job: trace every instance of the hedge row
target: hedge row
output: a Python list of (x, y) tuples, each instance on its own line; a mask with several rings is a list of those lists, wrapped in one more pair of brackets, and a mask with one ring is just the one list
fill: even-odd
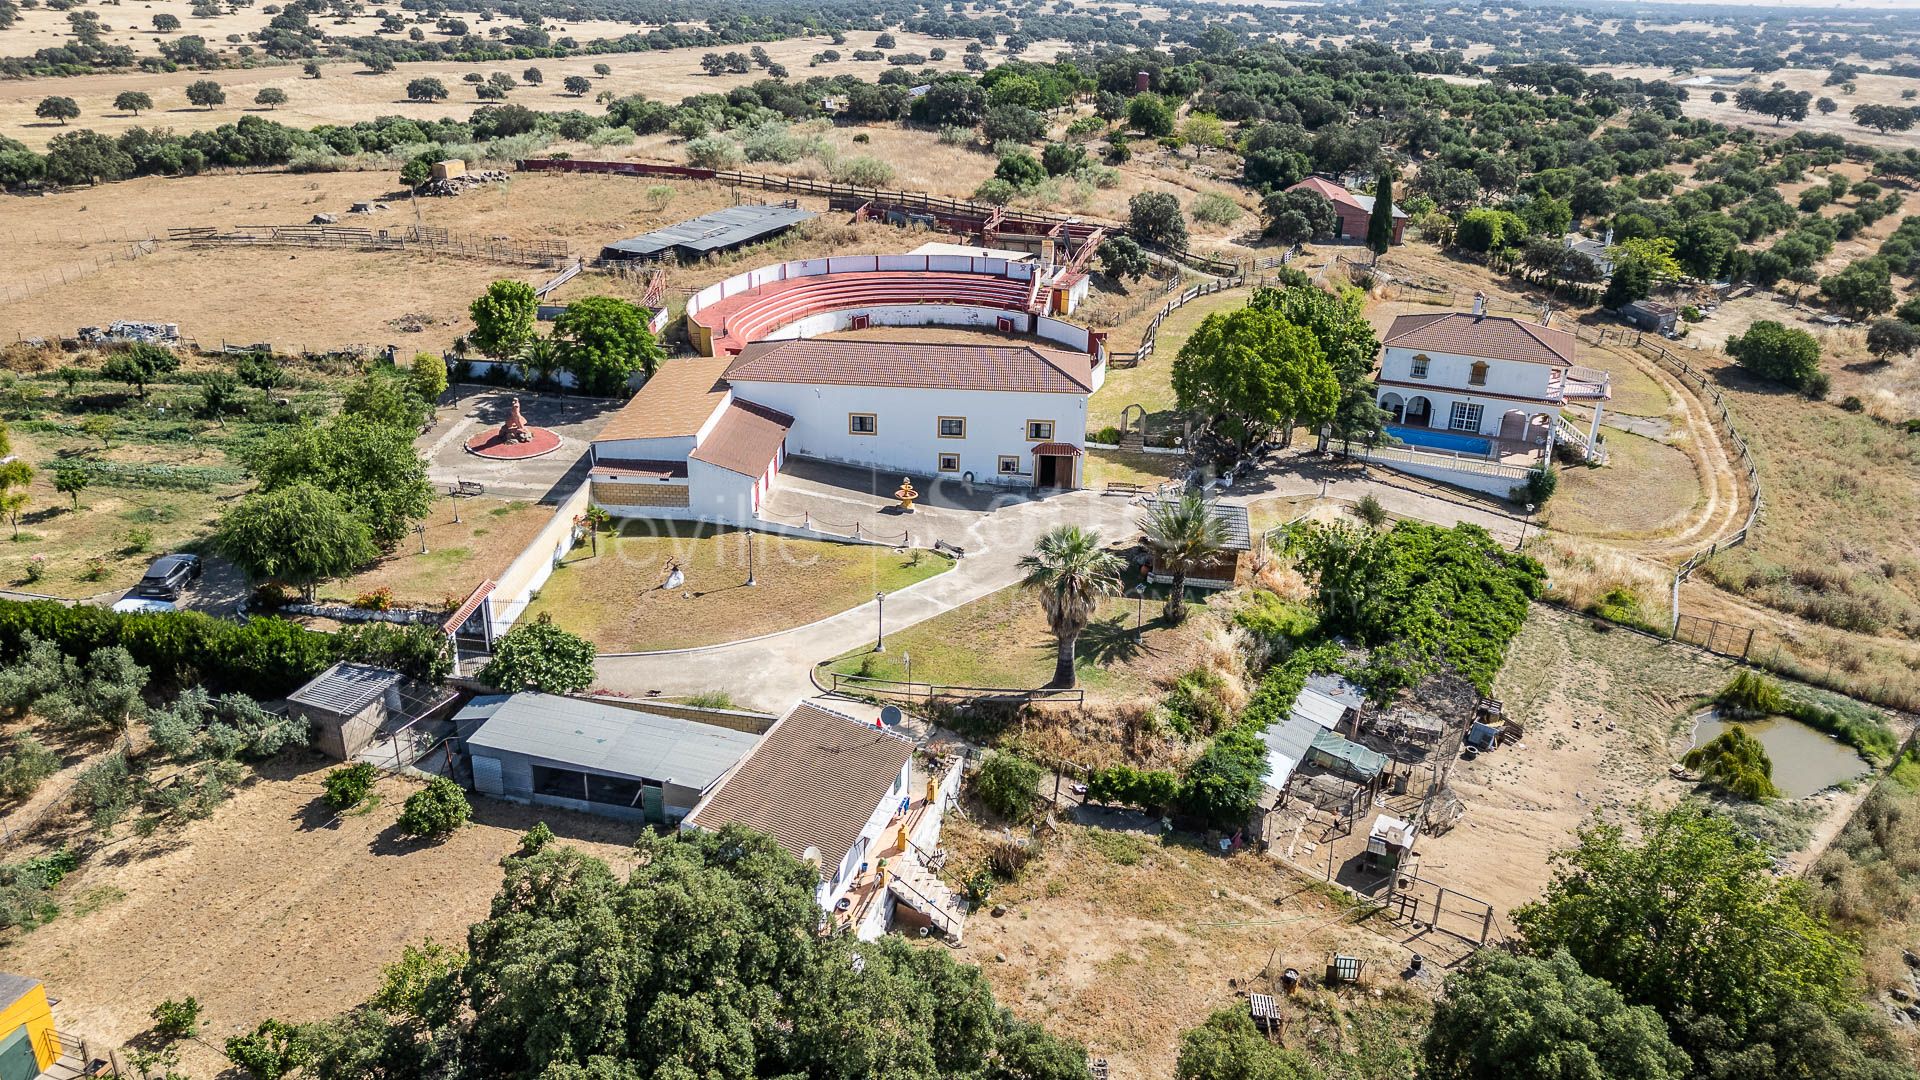
[(92, 606), (70, 606), (48, 601), (0, 601), (0, 660), (20, 656), (27, 634), (53, 642), (69, 655), (84, 657), (99, 649), (120, 645), (149, 670), (155, 683), (176, 689), (200, 684), (216, 692), (237, 692), (264, 699), (282, 697), (340, 659), (389, 665), (421, 679), (439, 680), (449, 672), (444, 639), (431, 627), (366, 626), (335, 634), (313, 631), (279, 618), (256, 618), (241, 624), (190, 611), (130, 615)]

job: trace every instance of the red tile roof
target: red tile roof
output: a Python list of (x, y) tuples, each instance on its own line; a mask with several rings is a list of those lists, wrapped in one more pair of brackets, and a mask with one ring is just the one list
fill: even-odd
[(757, 342), (746, 346), (726, 371), (729, 380), (936, 389), (1090, 394), (1093, 390), (1091, 356), (1024, 345), (935, 344), (862, 340), (808, 339)]
[(715, 426), (688, 457), (720, 468), (754, 478), (761, 476), (774, 459), (794, 421), (792, 416), (753, 403), (734, 399)]
[(1046, 442), (1035, 445), (1031, 451), (1034, 455), (1049, 456), (1078, 456), (1082, 453), (1081, 449), (1069, 443), (1055, 442)]
[(785, 850), (802, 859), (811, 848), (828, 874), (843, 860), (913, 754), (913, 745), (903, 738), (811, 704), (802, 702), (769, 729), (758, 745), (712, 789), (686, 821), (691, 826), (715, 831), (729, 824), (741, 824), (772, 836)]
[(1575, 336), (1569, 331), (1511, 317), (1490, 315), (1477, 316), (1464, 312), (1402, 314), (1392, 322), (1382, 342), (1385, 346), (1438, 351), (1467, 356), (1565, 366), (1575, 363)]
[(728, 387), (723, 377), (729, 359), (724, 357), (698, 357), (666, 361), (637, 393), (615, 414), (595, 437), (596, 441), (694, 436), (728, 393)]

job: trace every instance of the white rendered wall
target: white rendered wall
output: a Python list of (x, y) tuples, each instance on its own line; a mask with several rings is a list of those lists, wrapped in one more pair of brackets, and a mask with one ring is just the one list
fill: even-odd
[[(1548, 398), (1552, 373), (1557, 370), (1564, 373), (1566, 367), (1410, 349), (1395, 346), (1385, 349), (1380, 378), (1384, 382), (1408, 383), (1467, 392), (1544, 400)], [(1411, 376), (1411, 362), (1414, 355), (1423, 355), (1429, 358), (1429, 369), (1425, 379)], [(1475, 362), (1487, 363), (1487, 376), (1484, 386), (1470, 386), (1471, 368)], [(1393, 387), (1404, 395), (1408, 391)]]
[[(938, 390), (734, 381), (736, 396), (795, 416), (786, 444), (787, 453), (920, 475), (936, 473), (939, 453), (960, 454), (960, 474), (972, 472), (975, 482), (1030, 486), (1034, 483), (1033, 442), (1026, 438), (1027, 420), (1053, 420), (1053, 441), (1084, 447), (1086, 420), (1086, 396), (1073, 394)], [(848, 430), (849, 413), (873, 413), (878, 429), (875, 435), (853, 435)], [(962, 417), (967, 420), (965, 438), (940, 438), (937, 430), (939, 417)], [(1001, 477), (997, 459), (1003, 454), (1020, 457), (1023, 475)]]

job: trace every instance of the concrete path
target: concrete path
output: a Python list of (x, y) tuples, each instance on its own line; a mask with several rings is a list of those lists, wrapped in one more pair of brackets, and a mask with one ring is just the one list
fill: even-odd
[[(672, 653), (601, 657), (597, 662), (597, 689), (636, 697), (655, 692), (669, 697), (724, 690), (740, 705), (782, 713), (796, 701), (817, 693), (808, 674), (816, 663), (874, 643), (880, 606), (871, 601), (824, 620), (752, 640)], [(1069, 521), (1097, 529), (1107, 542), (1136, 536), (1139, 507), (1129, 500), (1081, 490), (1038, 499), (1023, 499), (964, 519), (954, 509), (941, 516), (941, 538), (963, 545), (968, 554), (950, 571), (889, 596), (884, 603), (885, 629), (890, 634), (1012, 585), (1020, 579), (1017, 562), (1046, 530)], [(1272, 467), (1216, 495), (1225, 502), (1245, 505), (1266, 498), (1320, 495), (1350, 503), (1370, 493), (1395, 515), (1450, 525), (1463, 521), (1481, 525), (1506, 542), (1518, 538), (1519, 524), (1514, 518), (1437, 490), (1424, 490), (1391, 473), (1373, 473), (1357, 464), (1292, 450), (1276, 458)], [(848, 489), (850, 499), (872, 498), (857, 489)]]

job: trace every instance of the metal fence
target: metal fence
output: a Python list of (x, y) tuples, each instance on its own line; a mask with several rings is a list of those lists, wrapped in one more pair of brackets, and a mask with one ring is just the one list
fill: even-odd
[(1086, 691), (1078, 689), (985, 687), (906, 681), (855, 675), (815, 668), (813, 682), (825, 693), (893, 698), (910, 702), (918, 700), (931, 702), (937, 699), (983, 699), (1015, 701), (1025, 704), (1041, 701), (1084, 704)]
[(152, 254), (157, 248), (157, 241), (153, 239), (122, 241), (114, 250), (105, 254), (59, 266), (31, 271), (35, 280), (29, 284), (0, 286), (0, 302), (20, 302), (46, 291), (69, 285), (110, 267)]

